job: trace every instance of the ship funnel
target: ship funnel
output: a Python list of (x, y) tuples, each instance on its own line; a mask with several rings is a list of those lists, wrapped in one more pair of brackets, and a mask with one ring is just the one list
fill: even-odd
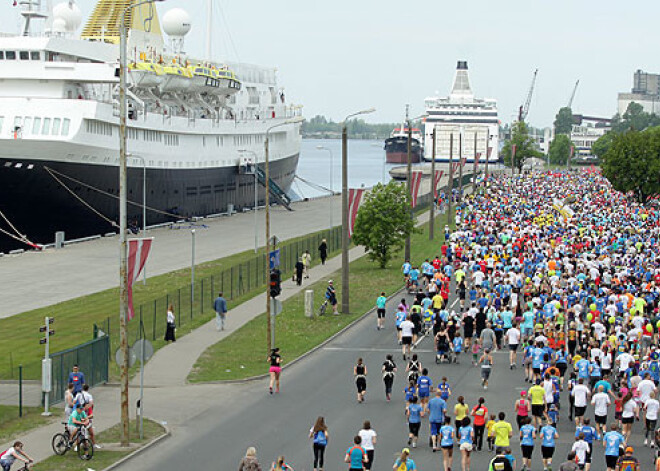
[(468, 69), (467, 62), (468, 61), (458, 61), (457, 66), (457, 70), (466, 70)]
[(458, 61), (455, 75), (451, 93), (452, 98), (458, 100), (472, 99), (473, 95), (469, 81), (467, 61)]

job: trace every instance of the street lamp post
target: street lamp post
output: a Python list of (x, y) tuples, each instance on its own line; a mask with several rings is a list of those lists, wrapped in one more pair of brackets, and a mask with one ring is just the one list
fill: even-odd
[(191, 236), (192, 240), (191, 249), (191, 308), (194, 304), (195, 282), (195, 251), (196, 233), (195, 229), (191, 229)]
[[(268, 127), (265, 134), (264, 147), (265, 184), (266, 188), (265, 195), (265, 234), (266, 238), (265, 243), (266, 262), (268, 267), (270, 267), (270, 179), (269, 152), (269, 134), (271, 130), (285, 125), (299, 123), (304, 120), (302, 117), (296, 117)], [(266, 307), (267, 329), (267, 338), (268, 352), (270, 352), (275, 343), (275, 317), (271, 315), (270, 288), (269, 283), (266, 286)]]
[(250, 150), (244, 149), (239, 149), (238, 152), (241, 153), (248, 153), (254, 155), (254, 249), (255, 255), (258, 251), (258, 218), (257, 214), (258, 204), (258, 177), (257, 173), (258, 159), (256, 152)]
[(123, 10), (120, 27), (120, 76), (119, 97), (120, 105), (119, 136), (120, 140), (119, 185), (120, 196), (119, 200), (120, 264), (119, 270), (120, 284), (120, 347), (122, 354), (122, 361), (120, 378), (121, 388), (121, 434), (120, 438), (121, 446), (126, 447), (129, 443), (129, 423), (128, 372), (129, 366), (127, 329), (128, 293), (128, 257), (126, 231), (127, 233), (127, 172), (126, 131), (127, 100), (126, 95), (127, 69), (127, 37), (126, 16), (129, 11), (139, 6), (164, 0), (144, 0), (130, 5)]
[(434, 240), (434, 222), (435, 202), (436, 204), (435, 196), (436, 186), (435, 175), (436, 153), (436, 134), (437, 128), (434, 124), (432, 138), (432, 152), (431, 175), (431, 199), (429, 211), (429, 240)]
[(476, 192), (477, 176), (477, 132), (475, 131), (474, 135), (473, 164), (472, 186), (472, 190), (473, 196)]
[[(133, 157), (141, 160), (143, 168), (142, 201), (142, 224), (143, 236), (146, 236), (146, 162), (145, 158), (139, 155), (129, 154)], [(142, 270), (143, 274), (143, 285), (146, 285), (146, 263)]]
[(486, 138), (486, 145), (485, 150), (486, 154), (485, 171), (485, 176), (486, 186), (489, 178), (489, 146), (490, 136), (489, 129), (487, 129)]
[[(330, 156), (330, 164), (329, 168), (330, 172), (329, 174), (330, 178), (330, 189), (334, 197), (333, 178), (333, 167), (334, 161), (333, 154), (332, 150), (326, 147), (320, 145), (316, 147), (319, 150), (324, 150), (328, 152)], [(330, 209), (329, 213), (330, 217), (330, 228), (332, 231), (333, 225), (333, 216), (332, 199), (330, 205)]]
[(347, 121), (353, 117), (374, 112), (376, 108), (371, 108), (348, 115), (342, 123), (342, 301), (341, 310), (343, 314), (349, 314), (349, 258), (348, 254), (349, 238), (348, 230), (349, 226), (348, 201), (348, 166), (347, 143)]
[(451, 224), (452, 218), (452, 204), (454, 183), (453, 180), (454, 180), (453, 151), (453, 139), (454, 137), (453, 132), (450, 135), (450, 157), (449, 164), (450, 162), (449, 169), (449, 187), (447, 203), (448, 203), (448, 220)]

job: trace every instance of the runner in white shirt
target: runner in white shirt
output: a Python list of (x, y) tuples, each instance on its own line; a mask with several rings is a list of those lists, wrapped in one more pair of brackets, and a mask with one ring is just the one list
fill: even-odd
[(505, 335), (509, 347), (510, 353), (510, 369), (516, 368), (516, 364), (517, 350), (520, 342), (521, 334), (515, 323), (514, 326), (508, 329)]
[(402, 348), (402, 352), (404, 361), (407, 359), (406, 354), (410, 355), (411, 345), (412, 345), (413, 333), (415, 326), (413, 322), (411, 322), (408, 315), (405, 320), (400, 324), (401, 332)]
[(608, 407), (611, 403), (611, 400), (608, 394), (604, 392), (604, 386), (600, 385), (598, 388), (598, 392), (592, 397), (591, 403), (594, 407), (594, 412), (596, 428), (602, 437), (607, 430), (607, 423)]
[(637, 389), (639, 393), (639, 403), (644, 405), (649, 398), (651, 393), (657, 391), (654, 383), (651, 379), (650, 373), (645, 373), (644, 378), (638, 385)]
[(589, 399), (590, 391), (588, 387), (583, 384), (584, 381), (583, 378), (579, 378), (578, 383), (572, 390), (572, 394), (574, 398), (575, 414), (575, 421), (576, 425), (583, 425), (583, 418), (586, 411), (586, 407)]
[(358, 433), (362, 440), (361, 443), (362, 448), (367, 452), (368, 460), (369, 467), (364, 469), (372, 469), (373, 462), (374, 458), (374, 446), (377, 440), (377, 435), (376, 431), (371, 428), (370, 420), (369, 422), (368, 420), (364, 422), (363, 427)]
[(646, 447), (649, 435), (651, 435), (651, 448), (654, 448), (655, 444), (654, 435), (657, 421), (658, 417), (658, 412), (660, 409), (660, 403), (656, 398), (656, 393), (652, 392), (644, 407), (646, 423), (645, 440), (644, 444)]

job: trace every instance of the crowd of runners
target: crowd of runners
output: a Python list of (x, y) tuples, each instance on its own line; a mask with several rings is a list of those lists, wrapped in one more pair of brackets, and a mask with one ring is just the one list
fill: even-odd
[[(381, 369), (387, 401), (393, 398), (392, 386), (395, 374), (403, 374), (407, 384), (404, 394), (409, 433), (408, 447), (417, 448), (423, 422), (428, 421), (428, 447), (442, 454), (444, 471), (456, 468), (469, 471), (472, 452), (493, 451), (492, 470), (533, 469), (555, 469), (599, 469), (633, 471), (640, 469), (636, 455), (653, 452), (660, 438), (656, 433), (658, 413), (657, 385), (660, 378), (660, 352), (658, 348), (660, 265), (658, 246), (660, 223), (657, 211), (643, 208), (616, 191), (597, 173), (541, 173), (524, 177), (495, 176), (484, 191), (466, 197), (458, 204), (455, 231), (445, 230), (446, 239), (436, 257), (417, 264), (406, 261), (401, 268), (412, 300), (401, 299), (395, 313), (396, 339), (401, 348), (401, 357), (388, 355)], [(507, 411), (489, 411), (484, 396), (471, 408), (443, 377), (436, 382), (421, 364), (470, 362), (481, 371), (481, 386), (486, 392), (493, 368), (520, 369), (520, 388)], [(559, 420), (574, 422), (570, 455), (555, 456)], [(364, 400), (366, 368), (360, 359), (354, 370), (359, 402)], [(435, 358), (425, 358), (414, 349), (425, 338), (433, 341)], [(378, 299), (378, 329), (383, 329), (383, 295)], [(410, 448), (404, 450), (395, 470), (404, 459), (411, 470)]]

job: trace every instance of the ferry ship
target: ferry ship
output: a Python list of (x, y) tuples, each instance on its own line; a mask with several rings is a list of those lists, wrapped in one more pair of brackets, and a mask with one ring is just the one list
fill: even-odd
[[(395, 128), (392, 132), (389, 138), (385, 140), (386, 163), (407, 163), (407, 153), (409, 129), (402, 124), (400, 128)], [(412, 127), (411, 134), (412, 139), (411, 144), (411, 162), (416, 163), (420, 162), (423, 151), (422, 143), (423, 137), (420, 129)]]
[[(451, 158), (456, 163), (460, 157), (468, 162), (474, 162), (475, 158), (481, 163), (485, 163), (487, 157), (491, 163), (499, 160), (499, 120), (496, 100), (476, 98), (471, 89), (468, 73), (468, 66), (466, 61), (458, 61), (451, 92), (448, 97), (428, 97), (425, 101), (427, 115), (424, 128), (425, 139), (424, 160), (429, 161), (433, 160), (433, 130), (436, 129), (436, 149), (435, 158), (436, 162), (448, 162)], [(453, 135), (453, 149), (449, 146)]]
[(19, 35), (0, 34), (0, 233), (17, 241), (52, 242), (55, 231), (65, 231), (67, 239), (113, 231), (117, 228), (119, 204), (119, 25), (125, 9), (128, 32), (128, 103), (127, 130), (129, 222), (142, 227), (143, 178), (146, 182), (146, 223), (150, 225), (188, 217), (218, 214), (255, 205), (255, 176), (242, 170), (256, 162), (259, 177), (258, 204), (264, 202), (266, 185), (262, 167), (266, 130), (277, 124), (282, 124), (269, 133), (270, 187), (277, 200), (286, 204), (297, 167), (301, 142), (300, 122), (301, 107), (287, 103), (283, 89), (278, 86), (275, 68), (210, 60), (211, 40), (207, 39), (207, 59), (186, 54), (184, 38), (192, 26), (187, 12), (176, 8), (163, 15), (162, 26), (154, 2), (130, 8), (138, 0), (99, 0), (80, 35), (75, 34), (82, 22), (82, 12), (73, 0), (68, 0), (51, 8), (42, 8), (41, 0), (21, 0), (16, 8), (25, 22)]

